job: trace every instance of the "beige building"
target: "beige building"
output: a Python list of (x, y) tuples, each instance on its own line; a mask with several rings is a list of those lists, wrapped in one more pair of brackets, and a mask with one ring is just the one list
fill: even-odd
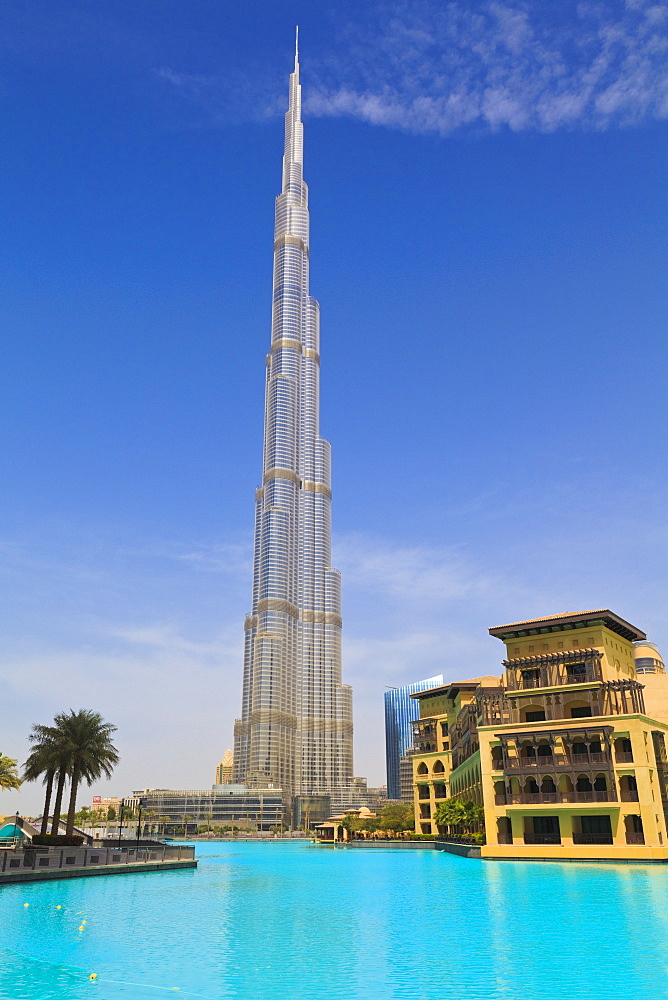
[(513, 623), (488, 630), (506, 646), (503, 676), (470, 680), (418, 695), (421, 719), (415, 724), (417, 753), (413, 759), (417, 831), (436, 832), (435, 813), (439, 803), (447, 798), (468, 799), (484, 806), (486, 841), (481, 854), (488, 858), (534, 858), (580, 860), (667, 861), (668, 755), (668, 679), (660, 654), (641, 631), (607, 609)]
[(227, 749), (221, 761), (216, 767), (215, 784), (220, 785), (232, 784), (233, 780), (233, 769), (234, 761), (232, 749)]

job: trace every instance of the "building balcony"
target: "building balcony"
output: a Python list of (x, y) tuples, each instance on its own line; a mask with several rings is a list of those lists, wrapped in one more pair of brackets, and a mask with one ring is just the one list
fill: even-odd
[(576, 845), (613, 845), (613, 838), (611, 834), (600, 833), (598, 834), (588, 834), (573, 832), (573, 843)]
[(505, 796), (501, 795), (494, 796), (496, 804), (519, 805), (529, 805), (558, 804), (613, 802), (617, 801), (617, 793), (611, 790), (603, 791), (591, 791), (548, 792), (528, 793), (509, 793)]
[(507, 685), (509, 690), (517, 691), (541, 688), (551, 688), (575, 684), (597, 683), (603, 680), (601, 666), (602, 654), (593, 648), (554, 654), (546, 654), (505, 661)]
[(589, 754), (548, 754), (534, 756), (509, 757), (503, 762), (495, 762), (494, 770), (553, 770), (557, 768), (568, 768), (573, 769), (578, 768), (603, 767), (609, 770), (613, 767), (610, 756), (603, 752), (593, 752)]
[(637, 789), (622, 789), (620, 793), (620, 797), (621, 801), (630, 802), (639, 802), (639, 795)]
[(561, 839), (558, 833), (539, 834), (529, 833), (524, 833), (524, 843), (527, 845), (557, 845), (561, 844)]
[(632, 752), (615, 752), (615, 762), (619, 764), (630, 764), (634, 762), (633, 756)]
[(645, 845), (645, 840), (643, 833), (636, 833), (626, 832), (626, 843), (630, 845)]

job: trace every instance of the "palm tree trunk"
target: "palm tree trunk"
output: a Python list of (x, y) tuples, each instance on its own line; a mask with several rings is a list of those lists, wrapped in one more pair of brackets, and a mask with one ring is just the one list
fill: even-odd
[(51, 831), (52, 835), (58, 833), (60, 816), (60, 811), (62, 807), (62, 802), (65, 782), (67, 775), (66, 767), (60, 767), (53, 816)]
[(47, 833), (48, 825), (48, 817), (51, 798), (52, 794), (54, 775), (53, 771), (47, 771), (47, 777), (44, 808), (40, 833), (43, 835)]
[(80, 782), (80, 768), (78, 762), (74, 764), (71, 780), (71, 787), (69, 807), (67, 819), (66, 835), (70, 837), (74, 835), (74, 819), (76, 808), (76, 802), (79, 780)]

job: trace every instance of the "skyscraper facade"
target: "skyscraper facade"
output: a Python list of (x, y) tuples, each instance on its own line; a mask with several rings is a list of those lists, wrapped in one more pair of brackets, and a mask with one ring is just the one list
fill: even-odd
[(412, 722), (419, 718), (419, 703), (411, 698), (412, 694), (439, 686), (444, 683), (442, 674), (412, 684), (387, 690), (384, 695), (385, 711), (386, 762), (387, 776), (387, 799), (401, 799), (400, 761), (412, 744)]
[(290, 75), (289, 104), (285, 119), (282, 190), (276, 201), (271, 345), (266, 370), (263, 478), (256, 492), (252, 609), (245, 622), (245, 648), (241, 718), (235, 723), (234, 781), (282, 788), (286, 802), (297, 795), (331, 794), (334, 802), (352, 781), (352, 691), (341, 682), (341, 609), (339, 572), (331, 568), (331, 505), (330, 444), (319, 435), (319, 305), (309, 293), (309, 230), (308, 189), (303, 180), (303, 132), (298, 55), (296, 51), (294, 72)]

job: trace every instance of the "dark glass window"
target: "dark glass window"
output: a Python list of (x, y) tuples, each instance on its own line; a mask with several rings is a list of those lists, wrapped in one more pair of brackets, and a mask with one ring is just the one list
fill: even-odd
[(612, 837), (611, 821), (609, 816), (583, 816), (580, 818), (582, 833), (589, 835), (602, 835)]
[(551, 834), (559, 835), (559, 818), (550, 816), (542, 817), (537, 816), (533, 818), (534, 834), (548, 835)]
[(534, 711), (526, 711), (526, 721), (529, 722), (545, 721), (546, 718), (545, 711), (541, 710)]
[(571, 718), (577, 718), (592, 717), (592, 712), (591, 707), (587, 706), (580, 707), (575, 707), (571, 709)]

